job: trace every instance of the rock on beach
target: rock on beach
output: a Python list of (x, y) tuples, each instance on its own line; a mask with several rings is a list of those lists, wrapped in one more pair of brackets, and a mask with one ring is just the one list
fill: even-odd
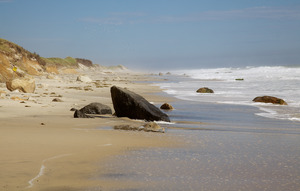
[(78, 76), (76, 81), (84, 82), (89, 83), (87, 82), (92, 82), (92, 78), (91, 80), (90, 77), (82, 75), (81, 75), (79, 76)]
[(148, 122), (150, 123), (147, 123), (142, 126), (138, 126), (124, 125), (118, 125), (114, 126), (114, 129), (117, 130), (136, 131), (140, 131), (151, 132), (156, 132), (163, 133), (165, 132), (165, 128), (160, 127), (157, 123), (153, 122)]
[(160, 109), (169, 110), (173, 110), (174, 109), (173, 106), (167, 103), (163, 103), (165, 104), (161, 105)]
[(85, 114), (98, 114), (102, 115), (107, 114), (112, 114), (112, 111), (110, 107), (106, 105), (100, 103), (94, 102), (84, 107), (79, 110), (75, 110), (74, 114), (74, 118), (91, 118), (93, 117), (89, 116)]
[(170, 120), (167, 114), (163, 113), (160, 109), (155, 106), (147, 101), (146, 99), (139, 95), (135, 93), (125, 89), (118, 87), (114, 86), (112, 87), (111, 88), (111, 95), (113, 103), (113, 105), (117, 117), (127, 117), (133, 119), (140, 119), (148, 121), (165, 121), (170, 122)]
[(282, 99), (276, 97), (268, 96), (264, 96), (260, 97), (257, 97), (252, 100), (255, 102), (260, 102), (269, 103), (283, 105), (287, 105), (287, 103)]
[(86, 114), (112, 114), (112, 111), (110, 107), (106, 105), (96, 102), (94, 102), (80, 109), (80, 111)]
[(34, 93), (36, 87), (35, 83), (35, 79), (31, 78), (17, 78), (12, 80), (6, 81), (6, 85), (7, 89), (11, 91), (18, 90), (24, 93)]
[(195, 92), (200, 93), (213, 93), (215, 92), (211, 89), (207, 87), (204, 87), (200, 88)]

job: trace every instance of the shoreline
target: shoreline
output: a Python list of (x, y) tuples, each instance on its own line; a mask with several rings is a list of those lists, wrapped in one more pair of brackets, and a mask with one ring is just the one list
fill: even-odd
[[(138, 123), (133, 120), (118, 118), (75, 119), (70, 109), (74, 107), (78, 109), (93, 102), (98, 102), (108, 105), (113, 109), (110, 94), (110, 87), (114, 85), (126, 87), (132, 91), (141, 95), (150, 102), (159, 103), (165, 102), (169, 99), (154, 94), (160, 91), (159, 87), (151, 86), (144, 83), (136, 83), (135, 81), (152, 80), (142, 74), (138, 74), (130, 72), (111, 72), (85, 72), (93, 81), (102, 84), (98, 88), (92, 83), (76, 82), (77, 75), (61, 75), (56, 79), (48, 79), (44, 76), (36, 77), (37, 88), (34, 94), (29, 94), (10, 92), (2, 85), (0, 89), (7, 95), (1, 96), (0, 103), (1, 122), (0, 129), (0, 148), (1, 156), (0, 167), (2, 171), (0, 178), (0, 187), (4, 190), (62, 190), (66, 189), (74, 190), (98, 186), (98, 181), (94, 181), (91, 177), (102, 167), (97, 164), (107, 160), (115, 155), (132, 150), (160, 147), (173, 147), (179, 143), (169, 134), (163, 134), (109, 130), (101, 129), (101, 127), (112, 127), (119, 124)], [(60, 98), (63, 102), (51, 102), (56, 97)], [(89, 87), (88, 91), (84, 88)]]
[[(126, 118), (107, 117), (90, 119), (73, 119), (73, 112), (68, 110), (73, 107), (78, 109), (90, 103), (95, 101), (108, 105), (113, 109), (110, 94), (110, 86), (98, 88), (94, 85), (75, 81), (77, 75), (61, 76), (62, 80), (50, 80), (42, 78), (41, 83), (48, 83), (47, 90), (41, 86), (37, 90), (37, 94), (30, 95), (28, 100), (24, 103), (20, 100), (1, 99), (0, 109), (1, 115), (0, 138), (1, 164), (0, 185), (3, 190), (73, 190), (184, 190), (188, 187), (192, 190), (259, 190), (263, 189), (276, 190), (294, 190), (299, 186), (299, 155), (300, 151), (299, 132), (298, 128), (291, 123), (287, 126), (283, 121), (266, 118), (255, 115), (256, 109), (250, 106), (206, 103), (183, 101), (166, 94), (161, 88), (145, 81), (152, 82), (156, 81), (155, 76), (148, 76), (132, 73), (109, 73), (105, 74), (89, 73), (90, 77), (100, 83), (125, 87), (141, 95), (157, 106), (165, 102), (171, 103), (175, 109), (167, 113), (173, 123), (161, 125), (169, 129), (165, 134), (154, 133), (111, 130), (114, 125), (125, 124), (135, 124), (143, 122)], [(51, 102), (52, 96), (58, 94), (62, 95), (63, 102)], [(90, 86), (94, 91), (84, 91), (84, 86)], [(11, 97), (17, 95), (24, 97), (28, 94), (12, 93)]]

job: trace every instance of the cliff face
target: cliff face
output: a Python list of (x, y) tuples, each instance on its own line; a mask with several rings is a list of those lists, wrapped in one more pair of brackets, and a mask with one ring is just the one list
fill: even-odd
[(0, 82), (5, 82), (5, 81), (13, 78), (18, 76), (20, 77), (26, 75), (24, 74), (35, 75), (41, 75), (43, 71), (43, 67), (38, 61), (40, 58), (38, 54), (32, 53), (17, 45), (6, 40), (2, 39), (0, 39)]
[(76, 58), (76, 61), (79, 63), (88, 67), (93, 67), (93, 65), (92, 61), (85, 59), (80, 58)]
[(8, 41), (0, 38), (0, 82), (5, 82), (14, 78), (18, 77), (22, 77), (26, 75), (31, 75), (35, 76), (45, 74), (43, 73), (62, 74), (72, 74), (77, 73), (77, 71), (83, 65), (88, 69), (92, 68), (102, 70), (122, 70), (127, 69), (123, 66), (119, 65), (118, 66), (106, 67), (94, 64), (89, 60), (81, 58), (74, 58), (70, 57), (62, 58), (44, 58), (35, 53), (30, 52), (18, 45)]
[(13, 78), (20, 77), (27, 75), (41, 75), (46, 72), (47, 73), (59, 74), (60, 73), (76, 73), (76, 69), (78, 68), (80, 63), (88, 67), (93, 67), (92, 61), (85, 59), (77, 59), (70, 57), (64, 58), (44, 58), (35, 53), (31, 53), (20, 46), (4, 39), (0, 39), (0, 82), (4, 82)]

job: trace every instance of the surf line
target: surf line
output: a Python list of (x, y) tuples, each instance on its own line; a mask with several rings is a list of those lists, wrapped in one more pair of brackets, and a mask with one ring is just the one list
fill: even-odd
[(34, 186), (34, 181), (36, 180), (43, 175), (46, 168), (47, 167), (43, 164), (46, 162), (51, 160), (60, 158), (65, 157), (73, 154), (62, 154), (60, 155), (59, 155), (45, 159), (42, 162), (42, 164), (39, 172), (37, 176), (36, 176), (32, 179), (28, 181), (29, 185), (27, 188), (30, 188)]

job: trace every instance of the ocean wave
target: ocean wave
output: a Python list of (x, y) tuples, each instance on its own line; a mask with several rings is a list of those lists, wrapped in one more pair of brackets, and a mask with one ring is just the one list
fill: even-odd
[[(300, 115), (300, 67), (270, 66), (261, 66), (259, 67), (231, 68), (226, 68), (204, 69), (172, 71), (173, 76), (168, 83), (164, 83), (158, 84), (163, 88), (165, 92), (179, 99), (191, 101), (231, 104), (248, 105), (260, 108), (264, 112), (256, 114), (264, 117), (290, 120), (297, 121), (300, 117), (292, 117), (296, 115)], [(256, 97), (265, 95), (274, 96), (285, 100), (288, 104), (288, 106), (279, 106), (271, 104), (251, 102)], [(196, 90), (201, 87), (208, 87), (214, 90), (215, 94), (202, 94), (196, 93)], [(271, 107), (276, 110), (267, 110), (267, 108)], [(173, 81), (175, 75), (175, 82), (171, 82)], [(185, 74), (184, 78), (181, 76)]]

